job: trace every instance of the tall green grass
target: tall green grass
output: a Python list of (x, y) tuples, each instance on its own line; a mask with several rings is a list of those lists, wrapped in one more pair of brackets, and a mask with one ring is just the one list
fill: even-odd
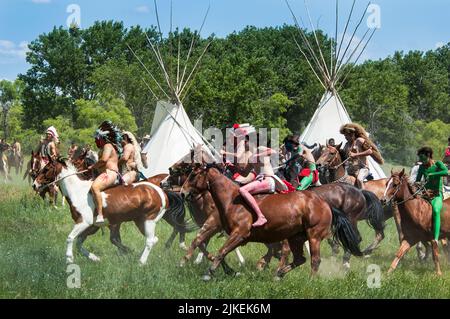
[[(170, 250), (165, 250), (164, 245), (172, 230), (163, 220), (157, 226), (157, 234), (160, 240), (151, 253), (147, 266), (139, 266), (138, 260), (145, 241), (133, 224), (125, 224), (122, 230), (122, 239), (134, 252), (124, 257), (110, 244), (108, 229), (103, 236), (100, 231), (86, 241), (85, 246), (102, 259), (99, 263), (92, 263), (75, 252), (75, 262), (81, 267), (81, 289), (68, 289), (65, 259), (65, 240), (73, 225), (67, 208), (53, 209), (34, 195), (29, 186), (16, 179), (11, 185), (0, 184), (0, 298), (290, 298), (450, 298), (450, 277), (449, 266), (442, 256), (444, 276), (440, 279), (435, 276), (432, 261), (421, 263), (417, 261), (415, 251), (410, 252), (393, 275), (387, 277), (386, 272), (394, 256), (398, 246), (396, 230), (392, 220), (387, 225), (385, 239), (378, 250), (369, 258), (352, 258), (351, 272), (345, 273), (341, 266), (341, 258), (332, 259), (327, 243), (322, 243), (322, 262), (319, 276), (311, 279), (309, 262), (291, 272), (281, 281), (275, 281), (273, 277), (276, 266), (275, 260), (266, 271), (260, 272), (255, 269), (256, 262), (265, 251), (263, 244), (251, 243), (241, 249), (247, 261), (244, 267), (239, 267), (236, 255), (232, 253), (227, 258), (232, 266), (242, 274), (237, 277), (229, 278), (220, 268), (212, 282), (202, 282), (201, 276), (209, 266), (207, 262), (197, 265), (189, 264), (182, 269), (178, 265), (183, 253), (175, 244)], [(367, 281), (369, 264), (377, 264), (382, 270), (381, 289), (368, 288)], [(373, 239), (373, 233), (363, 221), (359, 226), (364, 238), (363, 248)], [(225, 239), (217, 238), (211, 242), (210, 250), (216, 252)], [(188, 241), (193, 240), (194, 234), (188, 234)]]

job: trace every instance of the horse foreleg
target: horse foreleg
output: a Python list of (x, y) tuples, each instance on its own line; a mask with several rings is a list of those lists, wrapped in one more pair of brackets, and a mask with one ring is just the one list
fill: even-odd
[(281, 257), (279, 263), (277, 267), (277, 273), (283, 268), (286, 266), (289, 256), (290, 252), (291, 252), (290, 248), (289, 243), (286, 239), (284, 242), (283, 240), (281, 251)]
[(73, 243), (76, 238), (88, 228), (91, 226), (87, 223), (83, 221), (83, 222), (80, 223), (75, 225), (72, 231), (69, 235), (67, 239), (66, 261), (68, 264), (72, 264), (74, 260), (73, 253)]
[(273, 256), (274, 258), (274, 249), (273, 245), (275, 244), (266, 244), (267, 250), (266, 254), (260, 258), (260, 259), (257, 263), (256, 268), (260, 271), (264, 270), (270, 262), (272, 258)]
[[(192, 242), (190, 247), (187, 253), (182, 259), (180, 263), (180, 266), (184, 266), (192, 257), (196, 248), (200, 246), (203, 243), (207, 241), (220, 230), (220, 226), (214, 224), (212, 225), (207, 222), (205, 222), (205, 223), (202, 227), (198, 233), (196, 237)], [(206, 252), (205, 254), (208, 258), (210, 258), (209, 253)], [(206, 247), (205, 250), (206, 251)]]
[(99, 230), (99, 228), (94, 226), (91, 226), (82, 233), (80, 235), (78, 238), (77, 242), (77, 246), (78, 250), (82, 255), (86, 257), (92, 261), (97, 262), (101, 259), (94, 254), (89, 252), (83, 245), (84, 242), (88, 236), (93, 235)]
[(144, 250), (140, 259), (140, 264), (145, 265), (147, 261), (149, 255), (152, 248), (158, 241), (158, 239), (155, 234), (156, 224), (157, 223), (153, 220), (146, 220), (144, 223), (146, 241)]
[(236, 232), (230, 235), (230, 236), (222, 247), (219, 251), (218, 255), (215, 258), (213, 263), (210, 267), (207, 272), (203, 277), (203, 280), (207, 281), (210, 280), (215, 271), (229, 253), (243, 243), (245, 239), (242, 235)]
[(403, 240), (399, 249), (394, 260), (393, 261), (388, 271), (388, 274), (393, 272), (397, 267), (399, 262), (411, 247), (411, 244), (409, 243), (405, 240)]

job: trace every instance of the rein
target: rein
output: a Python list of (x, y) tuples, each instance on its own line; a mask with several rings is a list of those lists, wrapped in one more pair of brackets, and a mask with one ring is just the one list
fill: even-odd
[(90, 170), (83, 170), (85, 171), (78, 172), (71, 174), (68, 175), (59, 179), (57, 179), (54, 181), (48, 184), (44, 185), (39, 189), (42, 190), (43, 190), (52, 186), (69, 177), (70, 177), (83, 174), (89, 171)]
[(402, 178), (400, 183), (397, 188), (390, 200), (387, 202), (388, 204), (393, 202), (398, 205), (404, 204), (406, 202), (414, 198), (415, 198), (415, 196), (422, 192), (425, 188), (425, 185), (421, 186), (419, 189), (406, 199), (399, 202), (396, 202), (394, 199), (398, 192), (399, 192), (404, 180), (403, 178)]

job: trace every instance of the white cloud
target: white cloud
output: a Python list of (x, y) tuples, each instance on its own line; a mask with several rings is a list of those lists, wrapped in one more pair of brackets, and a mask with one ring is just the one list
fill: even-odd
[(135, 10), (140, 13), (149, 13), (150, 11), (149, 7), (145, 5), (140, 6), (136, 7), (136, 9)]
[(3, 60), (8, 59), (8, 60), (20, 58), (18, 59), (25, 59), (27, 51), (28, 52), (29, 51), (28, 46), (28, 42), (24, 41), (20, 42), (19, 44), (15, 44), (14, 42), (7, 40), (0, 40), (0, 60)]
[(51, 0), (30, 0), (34, 3), (39, 4), (46, 4), (51, 3)]

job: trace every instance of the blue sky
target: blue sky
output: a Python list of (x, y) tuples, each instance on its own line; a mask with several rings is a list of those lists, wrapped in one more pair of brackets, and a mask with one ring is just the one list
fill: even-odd
[[(70, 4), (78, 4), (81, 10), (81, 28), (89, 27), (96, 20), (113, 19), (123, 21), (126, 26), (136, 25), (147, 26), (156, 23), (152, 0), (0, 0), (0, 79), (15, 79), (17, 74), (26, 72), (28, 66), (25, 60), (26, 45), (42, 33), (47, 33), (55, 26), (65, 25), (68, 17), (67, 8)], [(430, 50), (450, 41), (450, 1), (444, 0), (409, 1), (405, 0), (371, 0), (381, 8), (381, 28), (375, 35), (368, 47), (363, 59), (379, 59), (391, 55), (397, 50)], [(239, 31), (247, 25), (263, 26), (277, 26), (287, 23), (292, 25), (292, 18), (283, 0), (173, 0), (174, 26), (198, 29), (209, 3), (211, 4), (211, 10), (202, 35), (215, 34), (221, 38), (234, 31)], [(313, 21), (330, 34), (334, 34), (335, 12), (335, 0), (307, 0)], [(170, 0), (158, 0), (161, 21), (163, 30), (169, 31)], [(351, 5), (351, 0), (340, 0), (340, 32), (344, 29), (344, 19), (347, 15)], [(297, 15), (307, 20), (307, 16), (303, 0), (289, 0)], [(367, 1), (357, 0), (355, 15), (351, 25), (357, 24), (356, 18), (364, 9)]]

